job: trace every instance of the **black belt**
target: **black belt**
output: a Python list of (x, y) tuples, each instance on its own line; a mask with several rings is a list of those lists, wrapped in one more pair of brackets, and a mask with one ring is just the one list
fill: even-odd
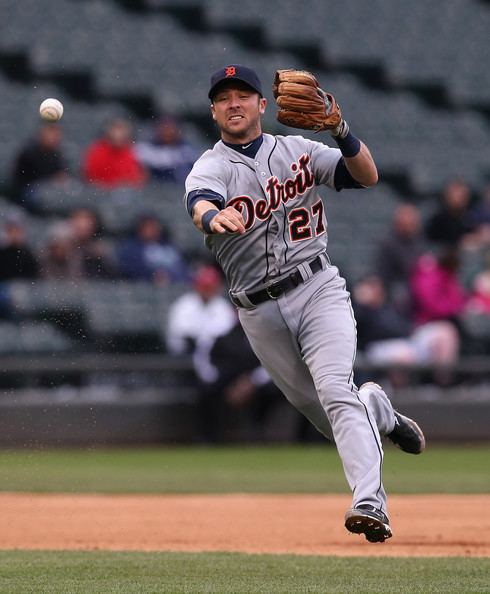
[[(256, 306), (270, 299), (275, 300), (285, 293), (296, 287), (303, 282), (303, 278), (298, 270), (296, 270), (286, 277), (274, 283), (263, 289), (250, 293), (245, 293), (246, 297), (252, 305)], [(307, 264), (310, 268), (313, 275), (323, 269), (321, 256), (319, 256)], [(239, 307), (243, 307), (242, 303), (237, 297), (230, 295), (232, 302)]]

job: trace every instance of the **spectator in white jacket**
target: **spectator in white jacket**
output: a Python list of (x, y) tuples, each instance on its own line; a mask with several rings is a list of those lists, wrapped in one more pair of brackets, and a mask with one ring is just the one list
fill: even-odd
[(217, 373), (210, 361), (210, 352), (217, 338), (227, 333), (234, 325), (236, 321), (236, 312), (230, 301), (223, 294), (223, 281), (220, 272), (213, 266), (204, 265), (198, 268), (193, 279), (193, 290), (180, 297), (170, 306), (166, 331), (167, 350), (171, 353), (177, 355), (192, 354), (196, 374), (202, 382), (209, 383), (215, 381)]

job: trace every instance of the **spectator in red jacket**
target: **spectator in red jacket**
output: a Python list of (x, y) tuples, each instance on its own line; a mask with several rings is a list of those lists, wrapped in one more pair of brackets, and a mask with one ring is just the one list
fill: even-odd
[(87, 182), (106, 189), (112, 189), (122, 187), (141, 187), (146, 180), (146, 173), (136, 158), (132, 138), (131, 124), (126, 119), (114, 119), (108, 126), (103, 137), (92, 144), (86, 154), (83, 166), (83, 176)]

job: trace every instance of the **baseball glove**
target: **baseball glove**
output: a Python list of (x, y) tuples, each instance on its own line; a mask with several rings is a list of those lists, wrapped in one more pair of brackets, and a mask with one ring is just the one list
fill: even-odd
[(278, 108), (277, 118), (279, 122), (291, 127), (316, 131), (327, 130), (333, 133), (342, 124), (342, 115), (339, 107), (333, 96), (321, 89), (314, 75), (308, 71), (289, 69), (285, 70), (277, 70), (273, 86), (273, 92)]

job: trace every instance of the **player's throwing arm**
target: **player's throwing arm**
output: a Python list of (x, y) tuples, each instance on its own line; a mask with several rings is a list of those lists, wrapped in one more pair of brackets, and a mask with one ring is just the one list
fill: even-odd
[(235, 207), (227, 207), (220, 211), (211, 203), (207, 201), (199, 201), (194, 208), (193, 220), (197, 227), (204, 231), (208, 229), (212, 233), (217, 233), (222, 234), (227, 233), (245, 233), (245, 225), (242, 214)]

